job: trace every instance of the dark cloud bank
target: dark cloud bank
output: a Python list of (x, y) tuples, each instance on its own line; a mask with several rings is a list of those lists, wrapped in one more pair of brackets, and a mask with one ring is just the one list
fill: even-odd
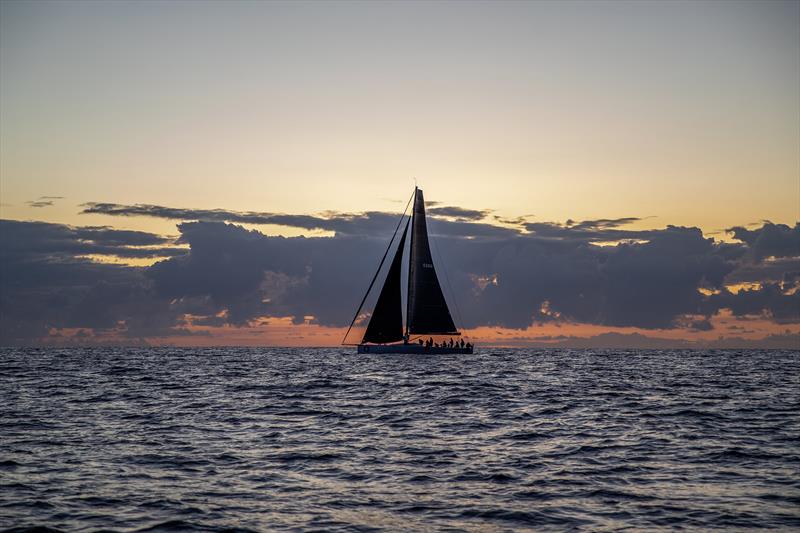
[[(85, 212), (121, 216), (149, 216), (181, 221), (177, 240), (144, 232), (0, 220), (0, 345), (38, 343), (53, 328), (80, 328), (99, 331), (112, 330), (128, 339), (189, 334), (183, 316), (196, 316), (195, 324), (244, 325), (261, 316), (291, 316), (298, 324), (311, 315), (321, 325), (346, 326), (397, 222), (397, 214), (374, 212), (320, 216), (167, 208), (156, 205), (86, 204)], [(515, 220), (513, 226), (498, 226), (486, 222), (489, 212), (438, 206), (430, 209), (429, 231), (437, 237), (434, 259), (448, 267), (446, 276), (439, 270), (449, 299), (455, 293), (461, 321), (466, 328), (482, 325), (523, 329), (533, 323), (564, 320), (609, 326), (661, 329), (709, 330), (709, 318), (723, 308), (740, 317), (766, 317), (779, 324), (800, 323), (800, 226), (765, 223), (757, 229), (730, 228), (738, 243), (721, 243), (704, 237), (699, 229), (673, 226), (655, 230), (626, 230), (625, 225), (638, 219), (604, 219), (557, 224)], [(270, 237), (236, 224), (276, 224), (335, 233), (334, 237)], [(661, 340), (613, 335), (595, 339), (595, 345), (660, 346)], [(95, 262), (87, 257), (164, 258), (149, 268)], [(762, 341), (761, 346), (798, 347), (798, 336), (776, 335)], [(747, 346), (753, 342), (731, 339), (731, 332), (721, 332), (720, 346)], [(733, 293), (724, 287), (732, 283), (760, 283), (758, 287)]]

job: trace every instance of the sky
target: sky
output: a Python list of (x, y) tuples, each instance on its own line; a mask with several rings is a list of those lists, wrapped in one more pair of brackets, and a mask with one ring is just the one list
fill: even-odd
[[(455, 288), (447, 299), (459, 301), (464, 325), (478, 342), (517, 345), (601, 344), (618, 345), (800, 345), (800, 228), (800, 2), (22, 2), (0, 1), (0, 255), (5, 257), (0, 287), (0, 341), (7, 343), (337, 344), (416, 180), (432, 207), (460, 209), (431, 213)], [(326, 250), (348, 250), (342, 261), (327, 261)], [(223, 250), (229, 263), (212, 261)]]

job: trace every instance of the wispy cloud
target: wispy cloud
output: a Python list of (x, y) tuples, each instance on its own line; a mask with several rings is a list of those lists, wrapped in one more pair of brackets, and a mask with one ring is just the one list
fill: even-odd
[[(112, 216), (130, 217), (141, 216), (184, 221), (204, 221), (227, 222), (258, 225), (276, 225), (301, 229), (330, 231), (340, 235), (354, 235), (381, 236), (394, 230), (399, 213), (393, 213), (373, 211), (360, 213), (343, 213), (328, 211), (319, 215), (301, 215), (265, 212), (244, 212), (220, 209), (206, 209), (178, 208), (147, 204), (126, 205), (122, 204), (90, 202), (82, 205), (82, 214), (100, 214)], [(465, 237), (487, 237), (508, 236), (517, 234), (521, 231), (474, 221), (483, 218), (484, 211), (468, 210), (455, 207), (434, 207), (429, 209), (432, 218), (443, 217), (432, 225), (432, 231), (442, 234)]]
[(65, 199), (63, 196), (40, 196), (38, 199), (34, 200), (27, 201), (26, 204), (31, 207), (38, 208), (49, 207), (53, 205), (55, 200)]
[(427, 212), (431, 215), (454, 218), (458, 220), (482, 220), (492, 212), (489, 210), (478, 210), (466, 209), (458, 207), (448, 206), (444, 206), (442, 207), (435, 207), (429, 208)]

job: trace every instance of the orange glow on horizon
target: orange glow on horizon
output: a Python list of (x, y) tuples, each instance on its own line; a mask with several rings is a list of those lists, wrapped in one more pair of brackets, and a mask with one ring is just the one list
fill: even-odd
[[(610, 333), (625, 335), (637, 334), (651, 339), (672, 340), (679, 346), (707, 343), (725, 338), (736, 338), (755, 342), (770, 335), (800, 335), (800, 324), (775, 324), (767, 316), (736, 317), (728, 310), (724, 310), (710, 319), (713, 328), (707, 331), (692, 330), (686, 328), (664, 329), (647, 329), (631, 327), (614, 327), (558, 321), (534, 324), (525, 329), (515, 329), (485, 326), (463, 331), (463, 338), (479, 346), (492, 347), (558, 346), (563, 340), (589, 340), (593, 337)], [(126, 336), (123, 323), (115, 330), (93, 332), (85, 328), (67, 328), (51, 331), (46, 343), (54, 345), (90, 344), (133, 345), (139, 344), (195, 347), (231, 346), (298, 347), (340, 347), (347, 328), (321, 326), (312, 322), (314, 317), (307, 317), (302, 324), (294, 324), (291, 317), (262, 317), (245, 326), (188, 326), (183, 330), (188, 334), (137, 338)], [(703, 317), (686, 317), (698, 320)]]

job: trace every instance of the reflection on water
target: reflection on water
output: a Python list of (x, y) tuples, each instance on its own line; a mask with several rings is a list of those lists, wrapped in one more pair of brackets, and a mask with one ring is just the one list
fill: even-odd
[(257, 349), (107, 349), (3, 350), (0, 359), (0, 526), (42, 525), (65, 530), (216, 529), (459, 529), (488, 531), (530, 527), (560, 530), (574, 526), (589, 529), (704, 527), (800, 527), (800, 353), (771, 351), (691, 352), (687, 351), (489, 350), (469, 356), (358, 356), (347, 350)]

